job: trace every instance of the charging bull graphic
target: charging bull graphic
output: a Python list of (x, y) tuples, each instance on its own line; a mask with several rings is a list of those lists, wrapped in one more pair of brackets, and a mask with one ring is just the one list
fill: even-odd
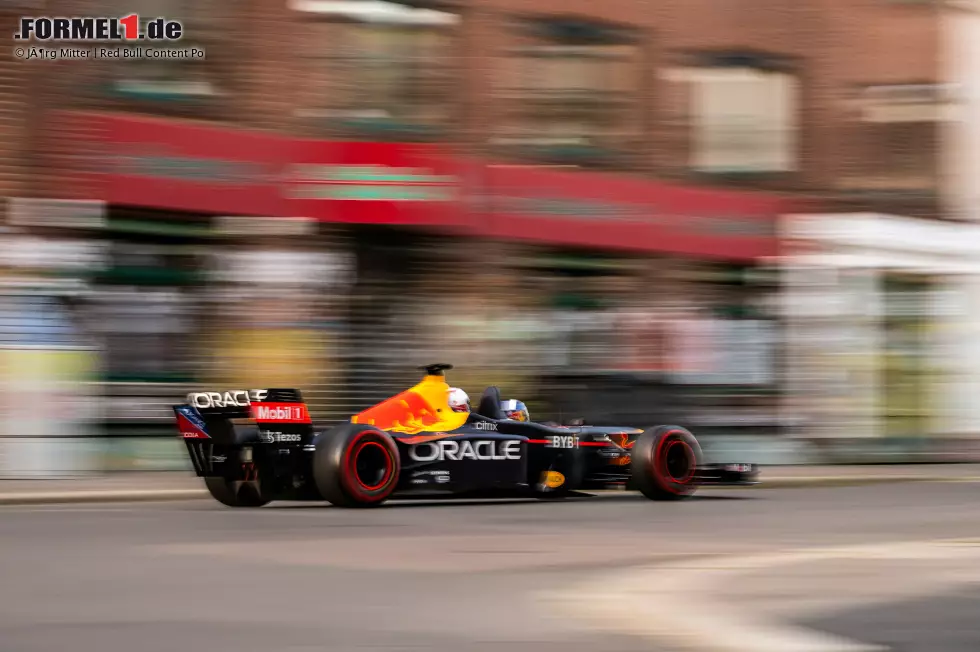
[(448, 402), (450, 388), (441, 374), (427, 375), (417, 385), (390, 398), (350, 418), (352, 423), (371, 425), (381, 429), (399, 433), (414, 434), (421, 432), (450, 431), (460, 427), (466, 422), (468, 414), (452, 412)]

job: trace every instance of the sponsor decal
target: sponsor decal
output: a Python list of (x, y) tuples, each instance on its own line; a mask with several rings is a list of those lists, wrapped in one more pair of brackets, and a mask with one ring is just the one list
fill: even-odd
[(189, 408), (185, 407), (178, 410), (177, 419), (177, 426), (182, 438), (187, 439), (209, 439), (204, 422)]
[(753, 466), (750, 464), (729, 464), (725, 466), (725, 470), (732, 472), (739, 472), (743, 473), (752, 471)]
[(490, 431), (497, 431), (498, 429), (496, 423), (488, 422), (477, 422), (473, 425), (477, 430)]
[(211, 461), (217, 463), (221, 463), (226, 461), (227, 460), (227, 456), (219, 455), (214, 455), (212, 456), (211, 457)]
[(254, 420), (261, 422), (270, 422), (307, 424), (311, 422), (306, 404), (280, 403), (253, 403), (251, 406), (251, 415)]
[(401, 433), (416, 434), (437, 423), (441, 420), (434, 407), (430, 405), (421, 395), (414, 391), (407, 390), (391, 398), (352, 417), (353, 422), (373, 425), (381, 429)]
[(568, 435), (570, 436), (560, 435), (550, 436), (551, 442), (548, 447), (554, 448), (571, 449), (579, 447), (579, 440), (578, 436)]
[(287, 442), (298, 442), (302, 441), (302, 435), (297, 433), (267, 432), (262, 432), (260, 435), (261, 439), (266, 443)]
[(187, 397), (187, 402), (191, 405), (198, 409), (206, 409), (236, 407), (245, 407), (251, 404), (249, 392), (244, 390), (237, 390), (222, 393), (218, 392), (212, 392), (190, 393)]
[(562, 486), (565, 482), (565, 476), (559, 472), (553, 471), (547, 471), (542, 473), (542, 484), (547, 488), (552, 489), (556, 489)]
[(450, 475), (449, 471), (443, 470), (425, 470), (423, 471), (418, 471), (412, 474), (413, 479), (411, 484), (427, 484), (431, 481), (437, 484), (445, 484), (450, 482)]
[(203, 392), (189, 393), (186, 398), (187, 403), (198, 409), (205, 409), (235, 407), (246, 407), (254, 403), (263, 401), (267, 394), (267, 390), (261, 389), (237, 390), (222, 392)]
[(194, 409), (186, 406), (179, 406), (177, 409), (178, 419), (185, 419), (191, 426), (193, 428), (206, 432), (206, 425), (204, 421)]
[(443, 440), (416, 444), (409, 451), (410, 458), (417, 462), (475, 460), (497, 461), (521, 459), (521, 442), (517, 440), (503, 441), (492, 441), (488, 440), (474, 441), (470, 440), (456, 441)]

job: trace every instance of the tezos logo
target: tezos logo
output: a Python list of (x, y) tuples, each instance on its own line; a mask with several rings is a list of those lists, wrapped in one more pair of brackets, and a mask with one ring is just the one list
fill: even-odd
[(160, 41), (178, 41), (183, 35), (183, 26), (181, 22), (159, 17), (146, 21), (145, 31), (140, 30), (140, 18), (136, 13), (121, 17), (21, 17), (18, 30), (14, 35), (15, 40), (24, 40), (64, 42), (127, 41), (143, 40)]
[(477, 460), (521, 460), (521, 442), (517, 440), (501, 441), (472, 441), (468, 440), (458, 441), (449, 441), (443, 440), (418, 444), (412, 447), (409, 452), (411, 459), (418, 462), (427, 462), (451, 460), (458, 461), (466, 459)]
[(302, 435), (295, 433), (269, 432), (265, 432), (261, 434), (261, 438), (265, 443), (288, 442), (298, 442), (302, 441)]

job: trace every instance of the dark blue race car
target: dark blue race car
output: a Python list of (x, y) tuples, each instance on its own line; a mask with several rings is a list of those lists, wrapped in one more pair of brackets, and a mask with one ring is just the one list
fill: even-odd
[(703, 484), (754, 485), (759, 470), (752, 464), (706, 465), (696, 438), (683, 427), (667, 425), (644, 429), (625, 427), (563, 426), (504, 418), (499, 389), (490, 386), (483, 394), (477, 410), (457, 412), (449, 404), (450, 388), (443, 373), (452, 365), (438, 364), (425, 367), (425, 376), (418, 384), (322, 432), (315, 431), (300, 392), (293, 389), (247, 390), (191, 393), (184, 404), (173, 406), (178, 426), (196, 471), (217, 501), (230, 506), (260, 506), (274, 500), (325, 500), (342, 507), (375, 507), (391, 498), (502, 496), (563, 497), (575, 492), (616, 487), (639, 491), (652, 500), (675, 500), (689, 497)]

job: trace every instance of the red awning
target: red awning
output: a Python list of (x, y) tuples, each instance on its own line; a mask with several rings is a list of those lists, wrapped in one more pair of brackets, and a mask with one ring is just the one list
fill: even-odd
[[(78, 150), (96, 154), (95, 161), (64, 156), (65, 146), (57, 162), (58, 173), (85, 180), (90, 197), (114, 204), (214, 214), (307, 217), (326, 222), (364, 223), (460, 229), (472, 235), (596, 248), (611, 248), (747, 261), (777, 254), (776, 222), (781, 213), (790, 212), (788, 200), (777, 195), (682, 186), (626, 176), (585, 171), (497, 165), (463, 159), (446, 146), (431, 144), (340, 142), (291, 138), (271, 133), (187, 121), (121, 114), (69, 114), (54, 118), (64, 125), (73, 124)], [(65, 160), (76, 163), (69, 172)]]
[(735, 260), (754, 259), (776, 255), (776, 225), (778, 216), (788, 208), (788, 200), (775, 195), (681, 186), (649, 180), (593, 172), (500, 166), (488, 166), (485, 178), (489, 213), (485, 226), (487, 233), (496, 237), (538, 241), (544, 240), (570, 245), (650, 251)]

